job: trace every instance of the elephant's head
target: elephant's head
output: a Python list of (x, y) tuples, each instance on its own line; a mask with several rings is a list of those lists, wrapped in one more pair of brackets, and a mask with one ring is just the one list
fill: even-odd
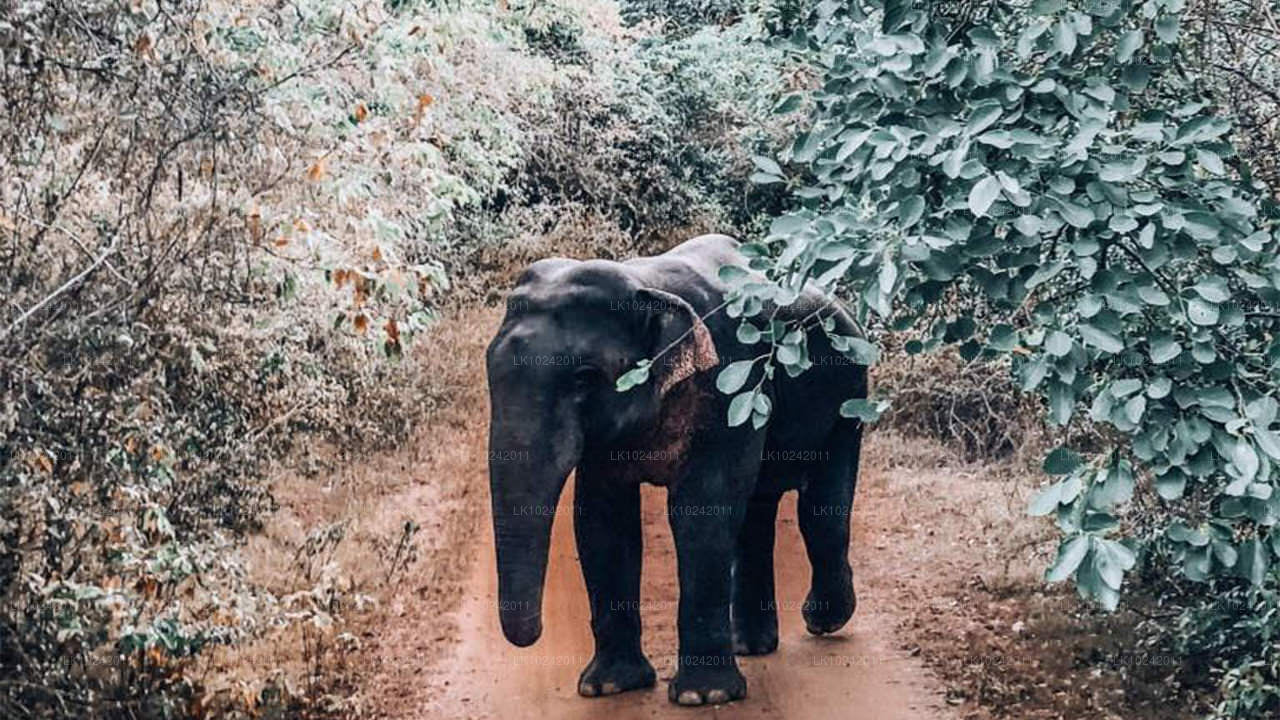
[[(534, 643), (541, 634), (541, 602), (553, 517), (564, 483), (587, 449), (652, 428), (668, 391), (697, 372), (719, 363), (710, 334), (689, 303), (670, 292), (650, 288), (625, 265), (604, 261), (543, 260), (530, 266), (509, 298), (506, 317), (487, 350), (487, 370), (491, 405), (489, 463), (499, 586), (499, 612), (504, 635), (518, 647)], [(615, 391), (616, 379), (641, 359), (654, 357), (667, 348), (667, 352), (653, 364), (649, 382), (622, 393)]]

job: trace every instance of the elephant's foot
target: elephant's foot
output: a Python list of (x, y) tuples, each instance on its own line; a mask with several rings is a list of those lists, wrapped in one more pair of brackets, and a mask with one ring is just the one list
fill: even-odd
[(733, 645), (735, 654), (744, 656), (769, 654), (775, 651), (778, 645), (778, 626), (776, 613), (760, 613), (754, 616), (733, 618)]
[(669, 700), (683, 706), (694, 706), (706, 704), (720, 704), (742, 699), (746, 696), (746, 680), (730, 656), (726, 658), (711, 658), (718, 661), (715, 666), (682, 666), (670, 682), (668, 690)]
[(837, 580), (828, 585), (814, 584), (807, 597), (802, 612), (808, 632), (815, 635), (822, 635), (836, 632), (844, 626), (854, 613), (856, 606), (856, 595), (853, 587), (851, 574), (846, 572)]
[(656, 682), (656, 674), (652, 666), (642, 653), (609, 655), (597, 653), (581, 674), (578, 687), (578, 691), (581, 696), (588, 697), (611, 695), (630, 690), (652, 687)]

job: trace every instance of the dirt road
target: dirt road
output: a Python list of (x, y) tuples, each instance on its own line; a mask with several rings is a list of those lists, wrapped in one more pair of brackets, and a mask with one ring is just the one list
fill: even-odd
[[(663, 511), (663, 490), (647, 487), (644, 496), (645, 557), (643, 614), (646, 650), (660, 677), (657, 688), (588, 700), (576, 695), (577, 676), (592, 655), (588, 605), (575, 550), (571, 521), (555, 523), (544, 605), (544, 634), (536, 646), (520, 649), (506, 643), (497, 624), (494, 555), (490, 533), (483, 533), (458, 615), (460, 641), (451, 657), (440, 664), (431, 682), (440, 689), (427, 716), (443, 717), (634, 718), (685, 717), (696, 711), (670, 705), (664, 682), (674, 673), (676, 588), (673, 546)], [(808, 587), (809, 569), (794, 516), (794, 502), (787, 502), (780, 521), (777, 555), (781, 642), (776, 654), (740, 660), (750, 688), (745, 702), (700, 711), (718, 718), (861, 718), (889, 720), (948, 717), (936, 683), (913, 658), (891, 646), (890, 600), (869, 587), (860, 588), (860, 607), (852, 623), (837, 635), (816, 639), (805, 632), (799, 611)], [(572, 498), (567, 491), (558, 517), (569, 519)], [(859, 531), (858, 544), (865, 546), (869, 538)]]

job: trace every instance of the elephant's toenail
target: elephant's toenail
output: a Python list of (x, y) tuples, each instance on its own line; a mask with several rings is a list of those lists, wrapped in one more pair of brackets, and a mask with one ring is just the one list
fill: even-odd
[(677, 700), (677, 704), (689, 706), (698, 705), (703, 704), (703, 698), (695, 691), (687, 690), (680, 693)]
[(725, 690), (719, 689), (714, 689), (709, 691), (706, 699), (708, 703), (715, 704), (721, 704), (729, 701), (729, 695)]
[(615, 694), (621, 691), (618, 685), (614, 682), (605, 682), (601, 687), (601, 694), (606, 695)]
[(585, 682), (580, 684), (578, 692), (582, 696), (589, 697), (593, 697), (599, 694), (595, 685), (591, 683)]

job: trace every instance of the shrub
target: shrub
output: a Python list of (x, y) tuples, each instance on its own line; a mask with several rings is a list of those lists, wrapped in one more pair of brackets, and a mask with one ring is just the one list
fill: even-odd
[(621, 17), (628, 25), (654, 21), (664, 32), (674, 35), (682, 35), (694, 32), (705, 26), (723, 26), (731, 24), (743, 15), (745, 3), (741, 0), (624, 0), (621, 4)]
[[(1181, 67), (1185, 18), (1182, 3), (1104, 3), (1039, 0), (1033, 3), (922, 6), (894, 1), (818, 5), (812, 26), (794, 38), (824, 74), (809, 127), (776, 160), (758, 158), (761, 182), (793, 184), (801, 210), (776, 218), (766, 239), (745, 249), (776, 283), (743, 285), (728, 309), (751, 325), (767, 300), (788, 303), (806, 282), (855, 297), (864, 324), (872, 313), (923, 333), (922, 351), (953, 344), (963, 358), (1007, 358), (1021, 388), (1040, 397), (1053, 425), (1096, 424), (1103, 432), (1103, 445), (1063, 444), (1045, 457), (1044, 471), (1058, 477), (1031, 502), (1032, 514), (1053, 516), (1064, 536), (1046, 580), (1073, 579), (1080, 594), (1114, 610), (1127, 571), (1139, 565), (1192, 584), (1191, 605), (1244, 584), (1260, 589), (1273, 583), (1280, 551), (1276, 399), (1280, 281), (1276, 208), (1230, 144), (1231, 125)], [(1230, 623), (1228, 648), (1224, 706), (1244, 715), (1274, 713), (1275, 664), (1256, 661), (1258, 617), (1241, 607)], [(766, 355), (793, 373), (806, 369), (804, 333), (769, 327), (752, 334), (771, 347)], [(860, 362), (874, 362), (875, 348), (861, 338), (832, 339)], [(843, 412), (870, 421), (883, 410), (879, 402), (849, 401)], [(958, 292), (990, 310), (982, 316), (943, 303)], [(750, 408), (750, 390), (734, 403)], [(933, 322), (934, 307), (948, 316)]]

